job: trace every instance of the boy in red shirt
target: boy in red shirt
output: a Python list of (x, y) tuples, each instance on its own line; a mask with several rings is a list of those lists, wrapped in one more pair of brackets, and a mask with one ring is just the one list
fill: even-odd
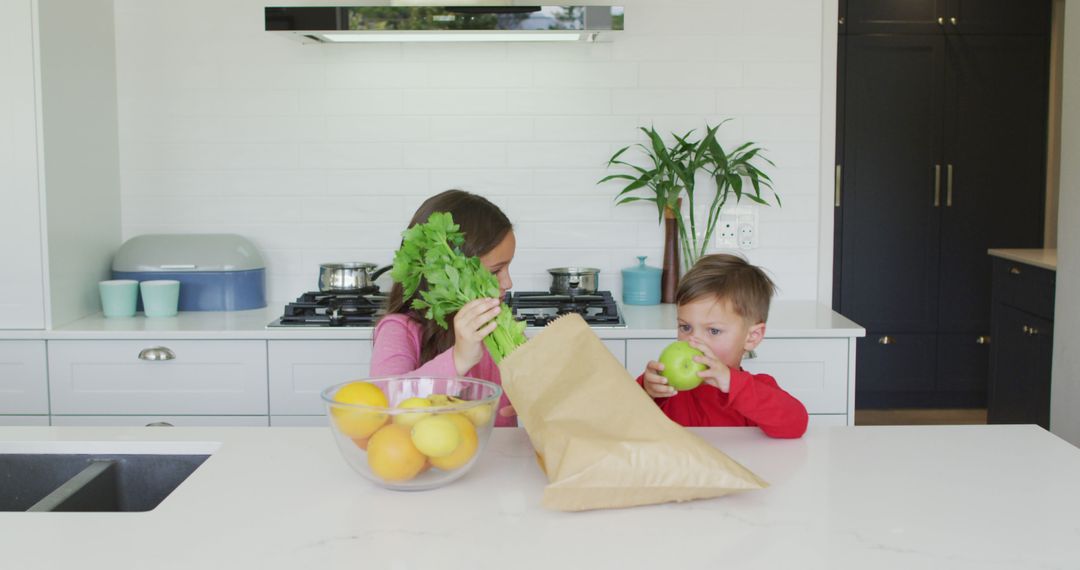
[(709, 367), (697, 374), (705, 380), (695, 389), (679, 392), (667, 385), (667, 380), (660, 374), (664, 365), (650, 360), (644, 373), (637, 380), (668, 417), (683, 426), (758, 426), (769, 436), (779, 438), (799, 438), (805, 431), (809, 417), (802, 403), (779, 387), (774, 378), (766, 374), (751, 374), (740, 367), (743, 355), (760, 344), (764, 336), (769, 305), (776, 286), (761, 269), (734, 255), (716, 254), (702, 257), (682, 278), (677, 291), (678, 337), (704, 353), (693, 359)]

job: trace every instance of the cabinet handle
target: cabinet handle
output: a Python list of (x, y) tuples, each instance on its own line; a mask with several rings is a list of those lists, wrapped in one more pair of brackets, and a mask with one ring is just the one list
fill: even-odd
[(981, 345), (987, 345), (991, 344), (991, 337), (983, 335), (976, 338), (976, 344)]
[(945, 22), (944, 19), (944, 17), (938, 17), (938, 19), (937, 20), (939, 25), (943, 26)]
[(139, 353), (138, 358), (145, 361), (163, 361), (174, 360), (176, 357), (173, 351), (166, 347), (161, 346), (157, 346), (144, 349)]
[(834, 195), (834, 207), (841, 207), (841, 191), (842, 169), (841, 165), (837, 164), (835, 168)]
[(1027, 330), (1023, 331), (1029, 336), (1035, 336), (1039, 334), (1040, 334), (1040, 330), (1034, 327), (1030, 327), (1025, 325), (1023, 328)]
[(1010, 268), (1009, 273), (1012, 275), (1020, 275), (1021, 271), (1019, 267), (1014, 266)]
[(149, 423), (144, 427), (174, 427), (174, 425), (168, 422), (161, 421), (159, 422), (153, 422)]
[(934, 200), (933, 204), (935, 208), (940, 206), (940, 181), (941, 167), (939, 163), (934, 166)]
[(949, 164), (947, 166), (947, 180), (946, 203), (946, 207), (951, 207), (953, 200), (953, 165)]
[(879, 338), (877, 342), (882, 345), (890, 345), (895, 343), (893, 337), (887, 335)]
[(953, 26), (957, 26), (958, 24), (958, 19), (955, 17), (951, 17), (950, 16), (949, 21)]
[(845, 24), (845, 19), (844, 17), (840, 17), (838, 20), (838, 24), (841, 25), (841, 26)]

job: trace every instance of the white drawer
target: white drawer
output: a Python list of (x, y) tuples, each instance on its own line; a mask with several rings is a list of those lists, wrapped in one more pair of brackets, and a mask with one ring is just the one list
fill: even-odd
[[(811, 414), (847, 414), (848, 340), (839, 338), (812, 339), (767, 338), (756, 348), (756, 358), (744, 358), (742, 365), (744, 369), (756, 373), (765, 373), (774, 377), (780, 386), (801, 401)], [(660, 352), (673, 340), (655, 339), (632, 339), (627, 341), (627, 368), (635, 377), (643, 372), (647, 361), (658, 359)]]
[(848, 425), (848, 416), (845, 414), (809, 414), (809, 425), (816, 426), (844, 426)]
[(48, 395), (45, 340), (2, 340), (0, 344), (0, 414), (48, 414)]
[(324, 428), (328, 427), (328, 421), (325, 415), (321, 416), (307, 415), (285, 416), (277, 415), (270, 416), (270, 427), (320, 427)]
[(50, 425), (48, 415), (0, 415), (0, 426), (46, 426)]
[[(264, 415), (268, 414), (267, 391), (266, 341), (247, 340), (211, 341), (160, 340), (128, 341), (62, 340), (47, 343), (52, 414), (208, 415)], [(138, 358), (142, 350), (158, 346), (167, 348), (176, 358), (169, 360), (148, 361)]]
[(274, 415), (321, 415), (326, 412), (320, 397), (321, 391), (330, 386), (355, 379), (369, 378), (372, 347), (369, 340), (322, 340), (318, 341), (269, 341), (269, 387), (270, 413)]
[(115, 416), (105, 415), (59, 415), (52, 418), (52, 426), (118, 426), (122, 427), (158, 425), (162, 427), (174, 426), (179, 427), (268, 427), (268, 416), (201, 416), (197, 415), (185, 416), (137, 416), (119, 415)]
[(756, 358), (743, 360), (742, 368), (754, 373), (764, 373), (773, 376), (780, 386), (802, 402), (810, 414), (846, 414), (848, 393), (848, 339), (765, 339), (756, 350)]
[(616, 358), (620, 364), (625, 366), (626, 358), (626, 341), (622, 340), (614, 340), (608, 339), (601, 341)]

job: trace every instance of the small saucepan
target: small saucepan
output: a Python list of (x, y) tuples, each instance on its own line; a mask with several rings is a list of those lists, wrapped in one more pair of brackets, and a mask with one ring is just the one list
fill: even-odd
[(564, 267), (552, 268), (547, 270), (552, 276), (552, 283), (549, 292), (554, 295), (580, 295), (595, 294), (598, 290), (598, 275), (600, 271), (598, 268)]
[(374, 281), (381, 275), (392, 268), (392, 264), (376, 269), (378, 264), (363, 262), (346, 262), (344, 263), (325, 263), (320, 265), (319, 282), (319, 291), (326, 292), (361, 291), (374, 292), (377, 288)]

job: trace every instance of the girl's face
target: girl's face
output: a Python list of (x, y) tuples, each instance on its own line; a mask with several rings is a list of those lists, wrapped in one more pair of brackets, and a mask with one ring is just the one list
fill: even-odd
[(507, 290), (511, 289), (513, 284), (509, 274), (509, 267), (516, 250), (516, 240), (513, 231), (509, 231), (504, 238), (495, 248), (480, 256), (481, 263), (498, 278), (500, 299), (504, 297)]
[(696, 339), (709, 348), (715, 356), (729, 368), (738, 369), (745, 351), (751, 350), (757, 346), (763, 338), (765, 327), (764, 323), (751, 324), (736, 312), (728, 300), (722, 300), (710, 295), (705, 295), (691, 302), (681, 305), (677, 308), (678, 320), (678, 340)]

